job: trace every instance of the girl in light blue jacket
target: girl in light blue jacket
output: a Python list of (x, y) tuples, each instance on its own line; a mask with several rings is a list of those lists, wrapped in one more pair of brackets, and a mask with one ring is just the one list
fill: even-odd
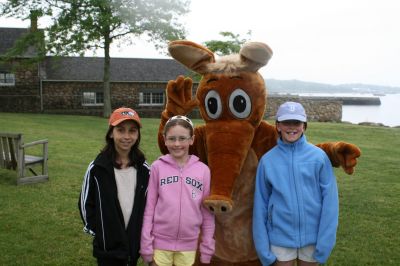
[(293, 102), (286, 102), (279, 107), (276, 117), (276, 126), (280, 136), (277, 146), (265, 154), (261, 159), (257, 169), (253, 217), (253, 238), (258, 255), (263, 265), (295, 265), (296, 261), (298, 266), (315, 265), (326, 262), (335, 244), (338, 221), (338, 194), (335, 176), (329, 159), (321, 149), (307, 142), (304, 132), (307, 126), (305, 111), (301, 104)]

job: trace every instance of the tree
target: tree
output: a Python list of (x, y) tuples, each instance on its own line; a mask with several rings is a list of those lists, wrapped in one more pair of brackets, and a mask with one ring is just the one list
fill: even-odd
[(247, 33), (247, 38), (241, 38), (239, 34), (235, 34), (231, 32), (220, 32), (219, 34), (223, 36), (226, 40), (212, 40), (204, 42), (204, 45), (212, 51), (218, 55), (227, 55), (235, 53), (239, 53), (240, 49), (244, 43), (246, 43), (251, 37), (251, 33), (250, 29)]
[(185, 28), (179, 21), (179, 17), (188, 12), (189, 0), (9, 0), (0, 6), (0, 16), (16, 17), (24, 19), (28, 19), (31, 10), (35, 10), (38, 14), (51, 17), (51, 24), (45, 29), (46, 41), (46, 51), (50, 54), (63, 56), (74, 54), (82, 55), (86, 51), (91, 50), (104, 49), (104, 103), (103, 116), (108, 117), (111, 112), (110, 83), (110, 44), (116, 40), (129, 41), (132, 36), (145, 39), (154, 44), (157, 49), (164, 47), (167, 41), (185, 38)]

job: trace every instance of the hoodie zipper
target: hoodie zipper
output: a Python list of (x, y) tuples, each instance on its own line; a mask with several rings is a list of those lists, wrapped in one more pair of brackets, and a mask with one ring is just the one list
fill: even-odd
[(179, 169), (179, 178), (180, 184), (179, 199), (179, 212), (178, 229), (176, 239), (179, 239), (181, 225), (182, 207), (182, 190), (183, 182), (182, 177), (183, 167), (179, 167), (178, 165)]
[(300, 208), (299, 201), (300, 203), (299, 194), (299, 186), (298, 181), (296, 178), (294, 166), (294, 157), (295, 147), (294, 144), (291, 148), (292, 152), (291, 155), (291, 159), (292, 173), (295, 186), (296, 199), (297, 209), (297, 216), (296, 218), (298, 219), (297, 223), (298, 229), (298, 233), (300, 246), (302, 246), (301, 235), (301, 222)]

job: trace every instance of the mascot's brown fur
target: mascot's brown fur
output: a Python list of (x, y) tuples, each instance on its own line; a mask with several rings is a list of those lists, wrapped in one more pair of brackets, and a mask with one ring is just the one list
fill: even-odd
[[(163, 153), (167, 153), (162, 134), (164, 126), (168, 118), (178, 114), (185, 115), (198, 106), (205, 125), (195, 127), (195, 141), (190, 153), (195, 154), (211, 168), (211, 194), (204, 203), (216, 216), (216, 251), (211, 264), (216, 266), (235, 265), (261, 265), (256, 253), (252, 237), (252, 214), (255, 177), (257, 165), (261, 156), (276, 145), (278, 136), (275, 127), (263, 120), (266, 103), (266, 90), (263, 77), (256, 71), (266, 64), (272, 55), (272, 50), (264, 43), (252, 42), (245, 44), (238, 55), (233, 55), (222, 57), (217, 60), (212, 52), (205, 47), (189, 41), (175, 41), (169, 44), (169, 51), (172, 57), (190, 69), (202, 75), (197, 91), (195, 100), (192, 96), (192, 79), (180, 76), (174, 81), (170, 81), (167, 86), (167, 101), (165, 109), (162, 113), (158, 136), (159, 147)], [(352, 174), (361, 151), (354, 145), (342, 142), (318, 144), (328, 155), (334, 167), (342, 166), (346, 173)]]

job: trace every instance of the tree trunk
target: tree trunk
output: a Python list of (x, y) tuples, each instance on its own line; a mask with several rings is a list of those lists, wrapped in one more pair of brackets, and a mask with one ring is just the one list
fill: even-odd
[(109, 118), (108, 117), (110, 116), (111, 112), (111, 102), (110, 81), (110, 48), (111, 40), (109, 37), (109, 33), (107, 36), (103, 36), (105, 37), (104, 46), (104, 63), (103, 84), (103, 94), (104, 100), (103, 113), (103, 117)]

